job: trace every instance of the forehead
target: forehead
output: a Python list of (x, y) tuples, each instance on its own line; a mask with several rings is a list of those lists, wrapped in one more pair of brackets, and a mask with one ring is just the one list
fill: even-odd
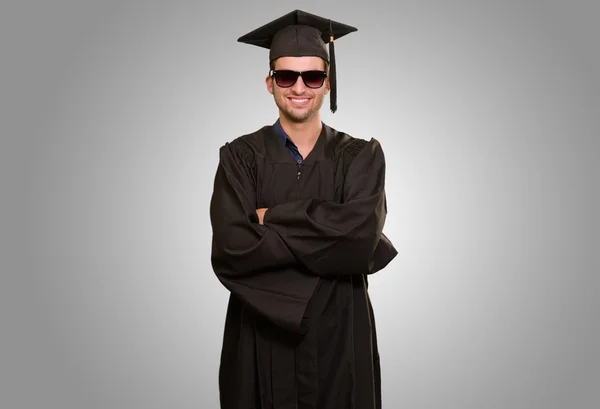
[(287, 69), (297, 71), (316, 70), (324, 70), (325, 66), (325, 61), (319, 57), (313, 56), (304, 56), (300, 57), (281, 57), (276, 60), (274, 69), (279, 70)]

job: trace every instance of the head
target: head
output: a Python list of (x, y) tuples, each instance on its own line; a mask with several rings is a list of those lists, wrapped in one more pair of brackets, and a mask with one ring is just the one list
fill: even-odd
[[(330, 81), (328, 76), (320, 88), (308, 88), (300, 76), (294, 85), (288, 88), (283, 88), (277, 85), (275, 79), (268, 75), (265, 80), (268, 91), (273, 95), (275, 102), (279, 109), (281, 115), (285, 116), (287, 120), (294, 122), (307, 122), (313, 120), (320, 120), (320, 111), (325, 97), (330, 89)], [(283, 70), (304, 71), (317, 70), (329, 72), (329, 68), (327, 62), (321, 58), (315, 56), (289, 57), (280, 57), (270, 63), (270, 69), (275, 70)], [(293, 101), (295, 100), (306, 99), (306, 101)]]

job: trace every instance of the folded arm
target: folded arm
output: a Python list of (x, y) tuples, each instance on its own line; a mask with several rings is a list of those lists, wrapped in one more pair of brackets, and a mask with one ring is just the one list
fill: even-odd
[(210, 218), (213, 231), (211, 261), (215, 274), (224, 286), (254, 311), (279, 326), (292, 331), (302, 333), (301, 320), (318, 278), (305, 273), (291, 251), (279, 235), (271, 228), (258, 224), (255, 210), (256, 198), (250, 174), (251, 166), (239, 151), (245, 149), (242, 141), (235, 144), (226, 144), (220, 151), (220, 161), (216, 172), (213, 192), (210, 204)]
[(387, 211), (385, 191), (385, 158), (381, 146), (377, 140), (371, 139), (354, 158), (346, 173), (344, 181), (343, 203), (313, 199), (293, 201), (268, 208), (264, 216), (264, 225), (276, 231), (298, 260), (312, 272), (318, 275), (328, 275), (371, 274), (385, 267), (397, 253), (391, 243), (382, 233)]

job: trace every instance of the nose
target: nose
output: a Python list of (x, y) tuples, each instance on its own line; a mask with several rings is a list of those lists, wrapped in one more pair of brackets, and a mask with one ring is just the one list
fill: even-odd
[(306, 85), (305, 85), (301, 76), (300, 75), (297, 79), (297, 80), (293, 86), (292, 85), (292, 90), (296, 93), (300, 94), (304, 92), (306, 88)]

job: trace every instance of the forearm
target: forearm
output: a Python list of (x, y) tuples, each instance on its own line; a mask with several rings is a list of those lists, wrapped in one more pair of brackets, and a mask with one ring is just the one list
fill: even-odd
[(268, 209), (264, 218), (264, 225), (276, 231), (297, 259), (312, 272), (319, 275), (340, 274), (364, 274), (371, 270), (372, 255), (380, 240), (385, 219), (385, 197), (382, 193), (343, 204), (324, 201), (309, 200), (285, 203)]

